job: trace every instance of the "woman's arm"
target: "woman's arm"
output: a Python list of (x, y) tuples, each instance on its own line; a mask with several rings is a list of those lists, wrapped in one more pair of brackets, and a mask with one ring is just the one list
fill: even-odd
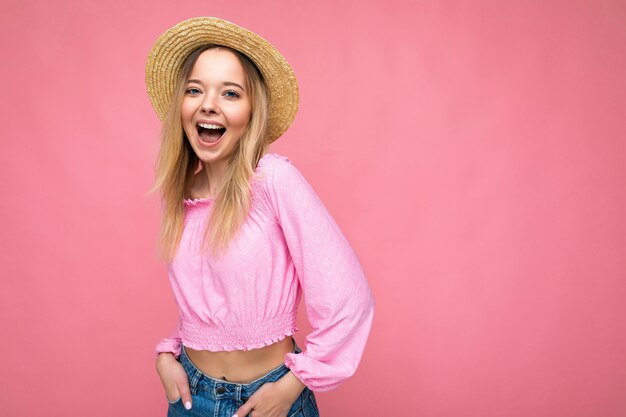
[(166, 393), (166, 398), (170, 403), (180, 398), (187, 409), (191, 409), (192, 401), (187, 375), (183, 367), (173, 354), (168, 352), (158, 354), (156, 361), (156, 369)]
[(159, 342), (155, 350), (156, 357), (155, 364), (157, 372), (160, 378), (166, 394), (166, 399), (171, 402), (181, 397), (183, 403), (187, 409), (191, 408), (192, 402), (188, 380), (185, 370), (177, 359), (181, 355), (182, 343), (180, 333), (180, 317), (176, 328), (170, 335)]
[(179, 317), (176, 328), (168, 337), (162, 339), (157, 345), (155, 350), (155, 354), (157, 357), (161, 353), (168, 352), (173, 353), (174, 357), (178, 358), (181, 352), (182, 344), (180, 333), (180, 319)]
[(246, 416), (254, 409), (256, 416), (263, 417), (285, 417), (295, 402), (306, 386), (290, 371), (278, 380), (276, 382), (263, 384), (237, 411), (233, 417)]
[(312, 331), (307, 335), (303, 352), (299, 354), (286, 353), (285, 364), (297, 378), (313, 391), (320, 392), (334, 389), (355, 373), (365, 348), (373, 320), (375, 301), (359, 258), (336, 222), (312, 187), (288, 158), (279, 155), (267, 161), (269, 165), (267, 187), (268, 199), (281, 228), (303, 293), (307, 314)]

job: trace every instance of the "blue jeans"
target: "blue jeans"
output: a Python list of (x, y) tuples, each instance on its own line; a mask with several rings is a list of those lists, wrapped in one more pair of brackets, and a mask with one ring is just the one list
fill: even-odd
[[(183, 346), (178, 359), (187, 373), (192, 399), (192, 406), (191, 410), (186, 410), (180, 398), (169, 403), (167, 417), (232, 417), (239, 407), (266, 382), (275, 382), (285, 375), (290, 370), (284, 363), (270, 371), (263, 376), (248, 384), (236, 383), (210, 377), (198, 369), (189, 359)], [(313, 392), (306, 386), (288, 412), (287, 417), (319, 417), (319, 409)], [(298, 354), (302, 352), (293, 338), (294, 346), (293, 353)]]

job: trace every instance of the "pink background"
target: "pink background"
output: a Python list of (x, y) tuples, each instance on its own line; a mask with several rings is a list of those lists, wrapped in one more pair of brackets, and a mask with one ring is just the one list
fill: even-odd
[[(176, 312), (164, 265), (155, 257), (160, 201), (146, 192), (152, 184), (159, 126), (144, 89), (144, 64), (151, 44), (167, 27), (194, 15), (217, 15), (249, 28), (275, 44), (293, 66), (301, 84), (301, 106), (294, 125), (270, 150), (289, 156), (312, 184), (359, 254), (378, 303), (370, 340), (357, 373), (337, 390), (317, 395), (323, 416), (626, 416), (626, 3), (618, 0), (578, 1), (258, 1), (131, 1), (127, 2), (3, 0), (0, 7), (2, 149), (0, 159), (2, 233), (0, 306), (2, 377), (0, 399), (3, 416), (164, 416), (167, 404), (153, 362), (153, 346), (174, 327)], [(309, 329), (301, 304), (299, 344)]]

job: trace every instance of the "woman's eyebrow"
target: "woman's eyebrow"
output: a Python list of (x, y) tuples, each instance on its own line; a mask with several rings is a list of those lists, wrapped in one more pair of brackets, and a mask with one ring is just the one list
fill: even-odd
[[(229, 81), (226, 81), (222, 83), (222, 85), (226, 85), (239, 87), (241, 90), (245, 91), (245, 90), (242, 86), (237, 83)], [(189, 81), (188, 79), (188, 83), (194, 83), (202, 85), (202, 82), (199, 80), (194, 79), (190, 79)]]

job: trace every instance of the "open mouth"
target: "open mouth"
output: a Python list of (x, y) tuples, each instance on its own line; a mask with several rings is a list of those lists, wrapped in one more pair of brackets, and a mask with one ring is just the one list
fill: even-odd
[(203, 141), (209, 143), (214, 143), (220, 140), (226, 130), (223, 126), (215, 124), (198, 123), (197, 130), (199, 138)]

